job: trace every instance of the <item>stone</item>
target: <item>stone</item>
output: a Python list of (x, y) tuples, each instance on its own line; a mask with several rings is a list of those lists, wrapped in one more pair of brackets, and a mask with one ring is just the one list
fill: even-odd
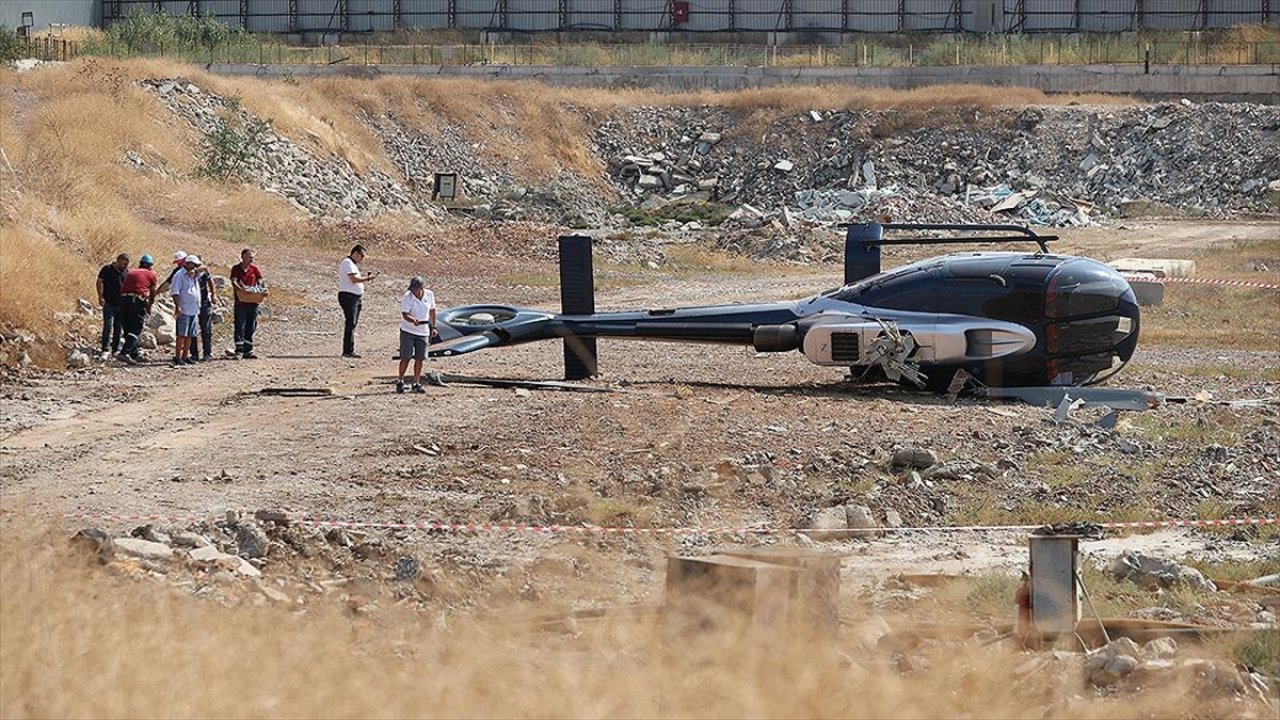
[(862, 175), (865, 179), (865, 187), (872, 189), (876, 189), (877, 187), (875, 169), (874, 163), (871, 161), (865, 161), (861, 167)]
[(789, 173), (794, 167), (794, 163), (789, 160), (783, 159), (773, 165), (773, 169), (785, 173)]
[(1143, 647), (1143, 653), (1149, 657), (1164, 659), (1175, 657), (1178, 652), (1178, 644), (1172, 637), (1161, 637), (1147, 642)]
[(153, 331), (154, 342), (159, 345), (166, 346), (174, 344), (176, 337), (176, 333), (174, 328), (170, 326), (161, 326)]
[(890, 509), (890, 510), (885, 511), (885, 519), (884, 526), (888, 528), (899, 528), (903, 526), (903, 521), (899, 513), (895, 510)]
[(210, 546), (210, 541), (197, 533), (186, 531), (180, 531), (172, 534), (171, 538), (173, 546), (184, 548), (201, 548)]
[(417, 579), (421, 573), (420, 563), (415, 557), (405, 556), (397, 559), (395, 566), (395, 580), (403, 582), (408, 582)]
[(67, 354), (66, 363), (68, 368), (77, 369), (88, 367), (91, 362), (90, 356), (86, 353), (78, 349), (73, 349)]
[(126, 538), (114, 538), (113, 547), (115, 551), (138, 558), (152, 560), (163, 560), (170, 559), (173, 555), (173, 549), (166, 544), (135, 538), (130, 537)]
[(926, 469), (937, 463), (936, 455), (930, 450), (923, 448), (902, 448), (895, 451), (890, 462), (891, 467), (907, 467), (917, 469)]
[(1091, 675), (1091, 680), (1095, 685), (1106, 686), (1115, 684), (1138, 668), (1140, 663), (1137, 659), (1124, 655), (1119, 655), (1108, 661), (1105, 666)]
[(252, 523), (245, 523), (238, 526), (236, 532), (237, 553), (240, 557), (251, 559), (265, 557), (269, 550), (269, 541), (264, 531)]
[(143, 331), (139, 337), (138, 348), (149, 350), (155, 350), (158, 346), (157, 338), (154, 332), (148, 331)]
[(153, 542), (168, 545), (172, 543), (171, 537), (151, 524), (147, 524), (136, 528), (130, 533), (131, 537), (139, 538)]
[(869, 508), (861, 505), (850, 505), (845, 507), (847, 526), (851, 529), (865, 530), (879, 528), (878, 524)]
[(79, 548), (105, 562), (113, 557), (114, 553), (113, 540), (107, 533), (97, 528), (85, 528), (78, 531), (70, 540), (73, 547)]
[(1216, 586), (1196, 569), (1181, 565), (1175, 562), (1141, 554), (1127, 549), (1108, 566), (1109, 573), (1117, 580), (1129, 580), (1148, 590), (1167, 589), (1177, 586), (1184, 586), (1207, 592), (1217, 592)]
[[(824, 531), (845, 530), (849, 528), (847, 510), (842, 506), (824, 508), (816, 511), (810, 525), (811, 529)], [(821, 533), (816, 536), (820, 539), (828, 538), (828, 533)]]
[(1091, 683), (1100, 686), (1114, 685), (1135, 670), (1139, 665), (1142, 652), (1135, 642), (1128, 638), (1120, 638), (1086, 655), (1085, 672)]
[(662, 187), (662, 182), (659, 176), (646, 174), (639, 177), (637, 184), (639, 188), (648, 190)]
[(293, 600), (289, 595), (280, 590), (269, 585), (264, 584), (259, 586), (260, 592), (268, 599), (273, 602), (283, 604), (292, 604)]
[(1079, 167), (1080, 170), (1087, 173), (1096, 167), (1101, 163), (1101, 158), (1095, 153), (1090, 153), (1080, 162)]

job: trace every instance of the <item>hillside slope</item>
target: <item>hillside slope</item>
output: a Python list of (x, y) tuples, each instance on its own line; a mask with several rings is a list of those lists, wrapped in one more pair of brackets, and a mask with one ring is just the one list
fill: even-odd
[[(1051, 224), (1086, 224), (1122, 212), (1185, 213), (1209, 217), (1276, 212), (1280, 191), (1280, 109), (1246, 105), (1137, 105), (1109, 98), (1048, 98), (1034, 91), (957, 87), (899, 93), (811, 87), (715, 95), (561, 90), (530, 84), (446, 80), (322, 79), (300, 83), (211, 76), (195, 68), (159, 62), (90, 60), (18, 74), (0, 70), (0, 194), (0, 330), (9, 341), (0, 348), (0, 361), (58, 365), (63, 351), (90, 322), (67, 320), (80, 298), (92, 299), (94, 270), (117, 252), (165, 254), (178, 246), (211, 253), (251, 241), (338, 249), (353, 237), (380, 241), (468, 235), (483, 225), (508, 238), (544, 238), (544, 247), (513, 250), (543, 253), (559, 227), (615, 229), (656, 224), (712, 246), (794, 260), (823, 257), (823, 250), (793, 252), (777, 237), (821, 235), (819, 243), (835, 243), (834, 222), (890, 216), (902, 220), (1016, 219)], [(463, 194), (448, 206), (430, 198), (435, 172), (458, 172)]]

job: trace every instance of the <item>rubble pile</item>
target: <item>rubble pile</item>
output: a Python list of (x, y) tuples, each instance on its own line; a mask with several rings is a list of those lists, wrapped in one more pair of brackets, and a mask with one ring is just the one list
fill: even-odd
[[(345, 160), (334, 155), (313, 153), (269, 128), (262, 137), (262, 144), (247, 160), (246, 174), (262, 189), (280, 194), (306, 214), (336, 217), (371, 217), (386, 211), (414, 211), (429, 217), (440, 217), (439, 211), (400, 184), (396, 179), (376, 169), (360, 174)], [(238, 105), (182, 79), (154, 79), (141, 82), (142, 86), (152, 92), (170, 109), (202, 133), (209, 134), (217, 129), (223, 115), (229, 113), (237, 115), (243, 123), (253, 118)], [(137, 165), (137, 158), (130, 158), (130, 162)]]
[(365, 124), (382, 142), (385, 152), (402, 174), (408, 186), (420, 195), (431, 196), (436, 172), (458, 173), (458, 201), (453, 208), (482, 220), (549, 222), (571, 227), (597, 226), (604, 223), (606, 198), (602, 197), (602, 189), (588, 179), (563, 171), (539, 184), (520, 183), (506, 162), (485, 155), (485, 144), (465, 138), (465, 129), (457, 124), (446, 123), (434, 129), (429, 137), (390, 112), (378, 117), (361, 116)]
[(1018, 221), (1036, 225), (1084, 225), (1143, 206), (1218, 217), (1240, 212), (1275, 212), (1274, 194), (1280, 187), (1280, 143), (1274, 138), (1280, 112), (1270, 107), (1213, 103), (1204, 105), (1168, 104), (1145, 107), (1060, 107), (996, 110), (937, 110), (911, 117), (902, 111), (815, 111), (775, 120), (762, 135), (749, 134), (721, 109), (707, 109), (701, 117), (689, 109), (635, 108), (599, 126), (594, 145), (608, 159), (610, 177), (624, 193), (652, 207), (655, 199), (718, 202), (758, 208), (745, 222), (765, 222), (775, 217), (827, 224), (888, 218), (899, 221), (968, 222)]

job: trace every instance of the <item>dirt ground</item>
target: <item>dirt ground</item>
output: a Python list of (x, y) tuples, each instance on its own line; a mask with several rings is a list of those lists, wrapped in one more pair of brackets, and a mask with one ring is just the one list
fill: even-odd
[[(399, 298), (408, 275), (424, 274), (442, 306), (492, 301), (555, 308), (555, 286), (512, 284), (509, 278), (555, 273), (543, 247), (524, 256), (422, 255), (408, 248), (374, 247), (365, 265), (383, 273), (368, 289), (358, 339), (359, 361), (339, 358), (341, 315), (334, 296), (334, 269), (342, 254), (267, 245), (258, 248), (258, 263), (280, 299), (258, 329), (258, 361), (217, 360), (194, 368), (170, 368), (161, 349), (143, 366), (96, 365), (86, 371), (13, 377), (0, 386), (0, 529), (7, 546), (24, 543), (19, 528), (99, 526), (118, 536), (143, 523), (106, 517), (153, 514), (191, 519), (158, 524), (177, 527), (236, 511), (283, 510), (317, 519), (375, 522), (457, 522), (699, 528), (807, 528), (818, 510), (845, 503), (868, 505), (879, 520), (893, 509), (907, 526), (1276, 515), (1280, 510), (1279, 347), (1273, 342), (1280, 294), (1258, 300), (1272, 312), (1232, 321), (1262, 342), (1225, 345), (1195, 343), (1194, 303), (1231, 301), (1236, 295), (1170, 285), (1164, 313), (1181, 313), (1190, 341), (1141, 346), (1133, 362), (1111, 386), (1153, 388), (1172, 397), (1259, 401), (1254, 405), (1172, 404), (1148, 413), (1124, 414), (1115, 432), (1093, 427), (1097, 413), (1084, 412), (1063, 427), (1050, 424), (1048, 409), (941, 398), (885, 386), (858, 386), (793, 354), (759, 355), (746, 348), (617, 341), (600, 343), (601, 377), (586, 384), (609, 393), (530, 392), (457, 385), (430, 387), (424, 396), (394, 394), (391, 384)], [(705, 532), (592, 540), (535, 533), (448, 534), (409, 530), (387, 533), (397, 550), (366, 565), (325, 564), (326, 555), (262, 560), (266, 577), (356, 575), (386, 589), (396, 554), (413, 553), (439, 572), (480, 574), (455, 595), (420, 598), (423, 608), (485, 606), (499, 585), (516, 597), (531, 583), (529, 608), (602, 608), (661, 602), (665, 556), (731, 545), (796, 544), (842, 553), (846, 614), (863, 602), (890, 602), (881, 583), (896, 573), (1012, 574), (1026, 563), (1022, 533), (914, 531), (852, 540)], [(801, 297), (839, 284), (837, 266), (762, 266), (747, 272), (689, 268), (674, 270), (603, 264), (596, 303), (601, 310)], [(1068, 233), (1060, 250), (1111, 258), (1130, 255), (1198, 257), (1211, 273), (1215, 251), (1244, 247), (1280, 269), (1280, 225), (1273, 223), (1196, 224), (1151, 222)], [(1272, 563), (1280, 556), (1276, 533), (1177, 531), (1111, 538), (1089, 552), (1106, 560), (1127, 549), (1206, 561)], [(428, 369), (476, 376), (559, 379), (562, 349), (544, 343), (432, 362)], [(894, 449), (926, 447), (961, 475), (914, 486), (907, 470), (887, 467)], [(229, 263), (239, 249), (208, 238), (187, 237), (185, 249)], [(333, 388), (330, 397), (284, 398), (256, 394), (268, 386)], [(576, 582), (544, 578), (547, 562), (571, 568)], [(230, 325), (217, 326), (220, 347), (229, 345)], [(878, 706), (888, 713), (912, 714), (909, 705)], [(900, 251), (887, 264), (919, 255)]]

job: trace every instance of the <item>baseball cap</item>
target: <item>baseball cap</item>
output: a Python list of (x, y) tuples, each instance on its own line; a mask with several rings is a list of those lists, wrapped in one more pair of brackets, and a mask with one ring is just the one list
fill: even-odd
[(420, 276), (414, 276), (409, 282), (408, 290), (412, 291), (422, 288), (425, 284), (425, 280)]
[(180, 251), (173, 253), (173, 260), (174, 264), (181, 264), (184, 262), (188, 255), (185, 251)]
[(154, 265), (154, 260), (152, 256), (148, 254), (145, 254), (140, 257), (139, 262), (140, 266), (141, 265), (149, 266)]
[(192, 254), (186, 256), (183, 263), (190, 263), (196, 266), (201, 266), (203, 261), (196, 255)]

